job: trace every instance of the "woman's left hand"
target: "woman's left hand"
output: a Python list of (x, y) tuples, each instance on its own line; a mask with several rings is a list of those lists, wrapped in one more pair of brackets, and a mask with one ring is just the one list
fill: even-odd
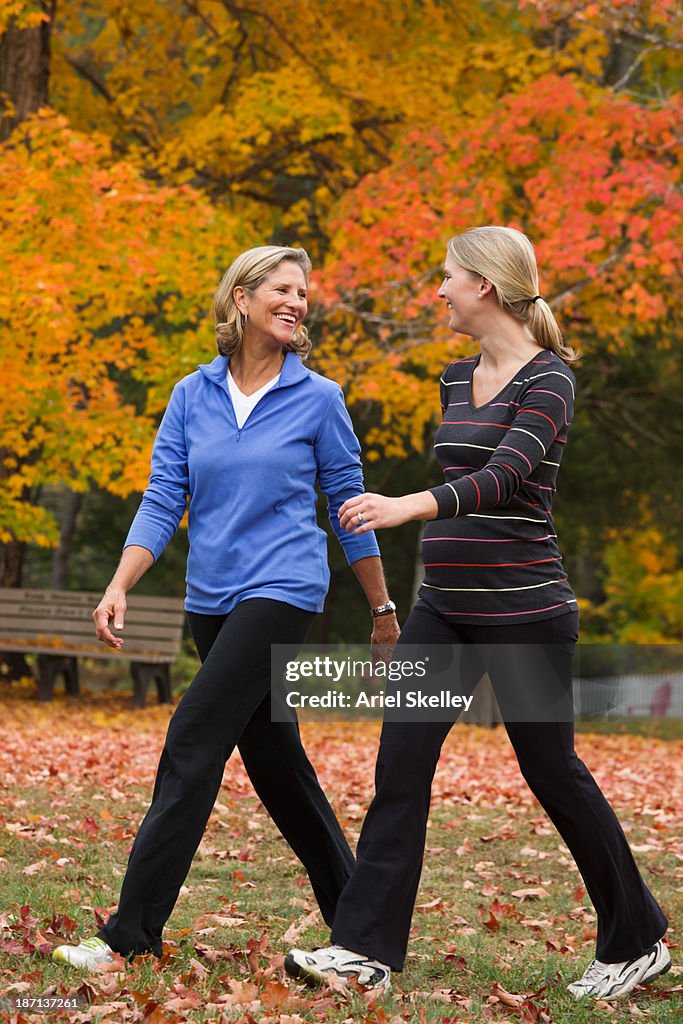
[(414, 516), (410, 504), (410, 495), (399, 497), (388, 497), (371, 493), (366, 493), (347, 500), (339, 510), (340, 525), (350, 533), (361, 534), (376, 529), (397, 527), (411, 520)]

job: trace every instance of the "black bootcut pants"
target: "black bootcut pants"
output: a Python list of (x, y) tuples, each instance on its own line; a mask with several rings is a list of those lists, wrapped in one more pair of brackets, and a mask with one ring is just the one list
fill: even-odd
[[(228, 616), (187, 613), (202, 665), (171, 719), (157, 771), (152, 802), (135, 838), (121, 891), (118, 910), (97, 935), (125, 957), (149, 951), (162, 955), (162, 930), (174, 906), (204, 832), (222, 781), (225, 763), (237, 745), (256, 792), (287, 842), (306, 868), (324, 920), (331, 925), (340, 892), (352, 873), (355, 859), (302, 746), (297, 722), (271, 722), (271, 644), (302, 644), (315, 615), (276, 600), (252, 599), (240, 603)], [(273, 684), (284, 691), (284, 681)]]
[[(461, 645), (456, 692), (469, 696), (485, 671), (489, 674), (522, 774), (572, 854), (597, 913), (597, 958), (604, 962), (621, 962), (640, 955), (664, 935), (668, 922), (641, 877), (617, 817), (575, 750), (572, 705), (572, 656), (578, 632), (578, 613), (572, 612), (546, 620), (500, 627), (452, 624), (421, 600), (414, 608), (402, 632), (399, 645)], [(424, 852), (431, 786), (441, 748), (453, 722), (394, 722), (384, 720), (376, 769), (376, 792), (363, 825), (356, 853), (357, 867), (339, 900), (331, 937), (331, 942), (374, 958), (399, 971), (403, 967)], [(553, 721), (521, 720), (518, 698), (526, 685), (520, 670), (519, 687), (515, 681), (515, 651), (521, 645), (555, 645), (553, 688), (560, 678), (568, 702), (565, 714), (553, 714)]]

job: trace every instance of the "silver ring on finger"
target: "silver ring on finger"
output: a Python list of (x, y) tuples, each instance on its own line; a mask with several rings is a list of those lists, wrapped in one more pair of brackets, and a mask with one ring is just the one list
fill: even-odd
[(360, 524), (364, 523), (365, 521), (364, 517), (362, 512), (358, 512), (356, 516), (357, 519)]

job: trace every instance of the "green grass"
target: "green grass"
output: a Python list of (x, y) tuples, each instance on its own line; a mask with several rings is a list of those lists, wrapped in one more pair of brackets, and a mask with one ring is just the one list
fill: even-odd
[[(0, 994), (16, 981), (28, 983), (32, 995), (89, 985), (92, 1005), (82, 1020), (122, 1022), (143, 1019), (146, 1005), (151, 1021), (284, 1021), (443, 1022), (540, 1020), (557, 1024), (625, 1024), (640, 1015), (657, 1024), (683, 1020), (683, 992), (665, 995), (681, 981), (674, 972), (611, 1010), (573, 1001), (564, 986), (582, 972), (594, 949), (594, 916), (568, 852), (536, 804), (446, 805), (435, 800), (428, 831), (426, 855), (406, 969), (395, 977), (393, 994), (370, 1003), (358, 994), (313, 993), (284, 979), (279, 958), (286, 950), (285, 931), (316, 908), (303, 870), (259, 804), (250, 796), (236, 796), (226, 783), (206, 834), (207, 853), (196, 857), (165, 934), (174, 947), (161, 962), (148, 955), (127, 966), (124, 978), (107, 974), (92, 977), (55, 964), (43, 954), (0, 951)], [(104, 789), (67, 779), (58, 791), (39, 782), (11, 787), (11, 808), (0, 823), (0, 915), (28, 905), (43, 934), (53, 914), (64, 914), (78, 923), (77, 936), (86, 937), (96, 930), (92, 907), (105, 909), (116, 902), (134, 825), (143, 815), (150, 794), (147, 784), (127, 786), (125, 800), (109, 801)], [(673, 846), (637, 853), (642, 872), (675, 923), (681, 918), (683, 884), (681, 858)], [(525, 1011), (490, 1002), (497, 985), (512, 993), (531, 994), (547, 986)], [(206, 1006), (253, 981), (262, 1001), (224, 1004), (219, 1012)], [(176, 986), (201, 995), (202, 1006), (171, 1011), (162, 1008)], [(328, 930), (318, 922), (301, 933), (295, 944), (311, 948), (328, 942)], [(632, 843), (638, 844), (653, 831), (627, 812), (620, 814)], [(210, 913), (238, 919), (244, 923), (227, 926), (200, 918)], [(92, 837), (80, 827), (85, 817), (98, 819), (100, 831)], [(6, 825), (25, 820), (36, 832), (23, 836)], [(511, 893), (528, 888), (546, 890), (536, 898), (520, 899)], [(99, 1013), (98, 1008), (116, 1001), (125, 1006)], [(22, 934), (10, 923), (0, 937)], [(53, 852), (73, 859), (58, 867)], [(43, 863), (32, 875), (22, 869)], [(201, 925), (215, 930), (200, 935)]]
[(632, 717), (623, 719), (609, 720), (585, 721), (576, 723), (576, 732), (581, 733), (594, 733), (602, 735), (628, 735), (667, 740), (678, 740), (683, 739), (683, 718), (668, 718)]
[[(550, 987), (535, 1003), (549, 1011), (553, 1021), (576, 1024), (605, 1020), (629, 1022), (633, 1014), (627, 1007), (609, 1012), (575, 1003), (563, 989), (591, 956), (592, 913), (585, 898), (577, 902), (575, 891), (580, 882), (555, 834), (536, 835), (538, 816), (518, 814), (512, 823), (505, 810), (479, 807), (474, 818), (453, 826), (453, 815), (437, 809), (431, 818), (426, 861), (417, 906), (441, 900), (435, 907), (417, 910), (406, 970), (396, 977), (396, 989), (405, 995), (380, 1000), (395, 1017), (414, 1010), (416, 1019), (432, 1022), (453, 1019), (485, 1020), (486, 1001), (496, 982), (514, 994)], [(205, 993), (228, 991), (230, 978), (242, 981), (251, 975), (243, 957), (248, 941), (268, 934), (267, 954), (285, 951), (283, 936), (291, 921), (315, 908), (297, 861), (261, 811), (263, 828), (256, 859), (248, 862), (196, 859), (166, 932), (170, 938), (189, 928), (190, 934), (174, 939), (178, 947), (173, 959), (161, 967), (153, 958), (140, 959), (127, 969), (125, 990), (151, 993), (171, 987), (175, 979), (191, 972), (196, 942), (234, 951), (238, 959), (210, 965), (201, 987)], [(8, 834), (3, 841), (3, 855), (13, 870), (3, 875), (3, 907), (29, 905), (34, 916), (42, 920), (58, 912), (78, 920), (83, 937), (95, 930), (92, 916), (82, 906), (106, 907), (116, 901), (124, 860), (121, 845), (93, 842), (81, 850), (77, 864), (61, 870), (48, 864), (33, 876), (22, 876), (21, 869), (41, 860), (45, 845)], [(81, 972), (68, 971), (36, 953), (22, 958), (0, 953), (0, 967), (5, 979), (14, 972), (31, 979), (31, 991), (38, 994)], [(662, 1001), (642, 990), (631, 1001), (653, 1021), (667, 1023), (683, 1018), (683, 997)], [(640, 857), (644, 873), (665, 901), (675, 900), (664, 883), (677, 867), (676, 857)], [(240, 927), (218, 927), (206, 937), (194, 934), (196, 919), (211, 912), (246, 920)], [(343, 1021), (351, 1014), (368, 1013), (364, 1000), (354, 995), (349, 1002), (340, 998), (326, 1010), (327, 1019)], [(50, 803), (36, 788), (15, 793), (30, 804), (33, 815), (50, 817)], [(327, 942), (327, 929), (321, 925), (306, 929), (296, 944), (313, 947)], [(489, 932), (481, 921), (494, 899), (505, 909), (498, 913), (499, 931)], [(472, 1004), (449, 1005), (424, 995), (449, 988)], [(513, 889), (543, 887), (549, 896), (523, 902), (511, 896)], [(201, 1022), (212, 1017), (201, 1009), (189, 1012), (186, 1019)], [(311, 1012), (297, 1008), (302, 1020), (315, 1020), (316, 1003), (311, 996)], [(225, 1019), (243, 1020), (244, 1007), (237, 1006)], [(565, 944), (576, 950), (578, 957), (563, 955), (559, 950)], [(53, 832), (57, 850), (65, 837), (57, 827)], [(88, 807), (90, 794), (83, 792), (79, 802)], [(473, 852), (455, 853), (467, 841)], [(409, 999), (412, 992), (420, 993), (412, 1010)], [(640, 832), (635, 827), (630, 836), (637, 841)], [(548, 951), (547, 940), (558, 948)], [(669, 987), (663, 978), (658, 988)], [(511, 828), (517, 835), (504, 837)]]

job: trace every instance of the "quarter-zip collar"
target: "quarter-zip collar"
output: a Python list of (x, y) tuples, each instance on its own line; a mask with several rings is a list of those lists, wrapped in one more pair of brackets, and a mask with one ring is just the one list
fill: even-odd
[[(294, 385), (311, 375), (311, 370), (303, 365), (299, 356), (293, 352), (287, 352), (282, 367), (278, 384), (274, 386), (273, 390)], [(218, 355), (213, 361), (207, 364), (199, 364), (198, 369), (205, 377), (227, 391), (227, 370), (229, 363), (229, 356)]]

